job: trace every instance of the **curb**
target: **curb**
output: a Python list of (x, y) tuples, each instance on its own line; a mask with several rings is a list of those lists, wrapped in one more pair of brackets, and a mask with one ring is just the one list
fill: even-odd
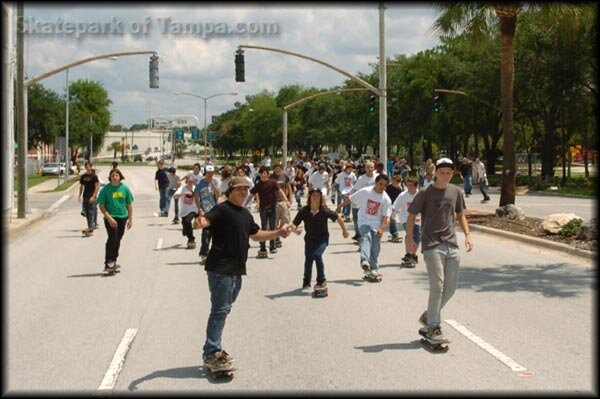
[(519, 234), (500, 230), (488, 227), (475, 225), (476, 224), (469, 224), (469, 229), (472, 231), (478, 231), (487, 234), (495, 235), (537, 246), (541, 246), (547, 248), (556, 250), (587, 259), (593, 260), (597, 258), (597, 253), (576, 248), (570, 246), (565, 244)]

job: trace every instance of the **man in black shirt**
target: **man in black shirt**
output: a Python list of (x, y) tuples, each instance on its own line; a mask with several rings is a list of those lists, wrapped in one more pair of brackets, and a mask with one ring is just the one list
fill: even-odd
[(463, 157), (461, 162), (458, 167), (461, 177), (463, 181), (465, 197), (470, 197), (472, 190), (472, 162), (467, 157)]
[(242, 283), (242, 275), (246, 275), (246, 265), (249, 246), (249, 239), (256, 241), (263, 241), (288, 236), (290, 228), (285, 227), (272, 231), (260, 230), (249, 211), (243, 206), (250, 184), (246, 178), (236, 176), (230, 180), (228, 189), (225, 194), (228, 200), (215, 206), (206, 215), (199, 215), (196, 220), (195, 228), (210, 228), (212, 235), (212, 245), (208, 254), (205, 266), (211, 298), (211, 309), (207, 324), (206, 339), (203, 349), (204, 366), (215, 368), (225, 368), (231, 365), (233, 358), (222, 349), (221, 339), (227, 316), (240, 291)]
[[(80, 178), (80, 186), (78, 199), (82, 204), (82, 211), (85, 215), (87, 220), (87, 229), (83, 230), (87, 237), (88, 236), (92, 235), (94, 229), (96, 224), (97, 218), (96, 197), (100, 186), (98, 177), (93, 170), (91, 162), (86, 161), (84, 166), (86, 171)], [(82, 194), (83, 196), (83, 202), (82, 199)]]
[(164, 167), (164, 163), (162, 160), (158, 162), (158, 168), (155, 174), (155, 189), (159, 190), (159, 201), (160, 215), (158, 216), (164, 217), (168, 217), (168, 195), (169, 179), (167, 173)]

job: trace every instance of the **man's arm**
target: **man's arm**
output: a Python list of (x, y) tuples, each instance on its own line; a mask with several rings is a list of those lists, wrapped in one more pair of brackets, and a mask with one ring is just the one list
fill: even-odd
[(284, 226), (277, 230), (260, 230), (255, 234), (249, 237), (254, 241), (265, 241), (274, 239), (280, 237), (286, 238), (289, 234), (289, 233), (292, 228), (291, 226)]
[(127, 229), (131, 229), (132, 225), (133, 215), (133, 208), (131, 203), (130, 202), (127, 206), (128, 215), (127, 224)]
[(340, 226), (342, 230), (342, 234), (344, 238), (347, 238), (349, 235), (348, 231), (344, 222), (344, 220), (339, 214), (336, 221)]
[(95, 188), (93, 193), (89, 201), (90, 201), (90, 203), (94, 202), (97, 196), (99, 190), (100, 184), (98, 180), (95, 184)]
[(470, 232), (467, 221), (466, 216), (463, 211), (459, 214), (457, 214), (457, 217), (461, 227), (465, 235), (465, 241), (466, 251), (469, 252), (473, 249), (473, 243), (471, 239)]
[(406, 224), (406, 242), (407, 250), (411, 253), (416, 253), (417, 247), (413, 237), (413, 233), (416, 216), (416, 215), (409, 212)]
[(389, 222), (390, 218), (389, 216), (383, 216), (379, 228), (377, 229), (376, 236), (380, 239), (382, 238), (385, 228)]

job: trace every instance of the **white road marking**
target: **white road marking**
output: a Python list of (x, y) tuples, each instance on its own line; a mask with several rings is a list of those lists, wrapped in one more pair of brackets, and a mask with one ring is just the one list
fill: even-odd
[(158, 241), (156, 249), (158, 250), (162, 249), (163, 242), (163, 238), (159, 238)]
[(103, 380), (97, 390), (112, 390), (116, 384), (119, 374), (122, 370), (126, 355), (136, 335), (138, 330), (134, 328), (126, 329), (124, 336), (116, 350), (110, 365), (104, 376)]
[(49, 211), (53, 211), (56, 209), (63, 203), (71, 197), (71, 195), (64, 195), (63, 197), (58, 200), (48, 208)]
[(498, 350), (491, 345), (486, 342), (481, 338), (477, 336), (465, 327), (459, 323), (453, 320), (444, 320), (444, 321), (483, 349), (510, 368), (514, 372), (527, 370), (527, 369), (514, 361), (514, 360)]

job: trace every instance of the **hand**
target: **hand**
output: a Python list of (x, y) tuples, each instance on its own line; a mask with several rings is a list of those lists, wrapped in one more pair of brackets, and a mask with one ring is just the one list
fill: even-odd
[(89, 203), (92, 204), (95, 202), (95, 198), (92, 196), (91, 198), (90, 196)]
[(381, 239), (383, 235), (383, 230), (381, 229), (377, 229), (376, 233), (376, 237), (379, 239)]
[(336, 213), (340, 213), (341, 211), (341, 204), (338, 204), (338, 206), (336, 206)]
[(109, 225), (113, 228), (117, 228), (118, 225), (115, 219), (111, 217), (108, 218)]
[(284, 238), (287, 238), (292, 228), (292, 226), (289, 226), (285, 227), (285, 226), (278, 230), (278, 235)]
[(127, 227), (128, 230), (131, 229), (132, 225), (132, 218), (128, 218), (126, 227)]
[(346, 230), (345, 230), (342, 232), (343, 238), (348, 238), (349, 236), (349, 232)]
[(471, 239), (470, 235), (466, 235), (465, 240), (466, 251), (469, 252), (473, 249), (473, 243)]
[(298, 235), (300, 235), (302, 231), (302, 228), (298, 227), (299, 228), (294, 229), (294, 232)]
[(416, 253), (417, 249), (417, 246), (412, 236), (408, 236), (407, 234), (406, 238), (406, 242), (407, 250), (409, 253)]

